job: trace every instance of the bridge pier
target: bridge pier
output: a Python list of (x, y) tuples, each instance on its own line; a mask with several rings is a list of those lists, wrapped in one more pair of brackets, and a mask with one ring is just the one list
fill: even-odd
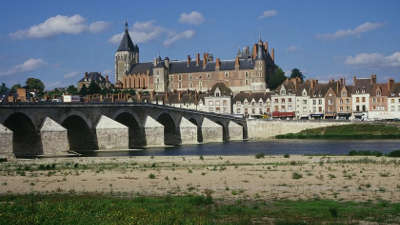
[(145, 144), (144, 147), (148, 147), (165, 146), (164, 141), (164, 126), (150, 116), (147, 116), (146, 119), (144, 127), (144, 139)]
[(229, 140), (232, 141), (242, 141), (243, 139), (243, 127), (235, 122), (231, 121), (230, 121), (228, 126), (229, 136)]
[(116, 150), (125, 149), (129, 149), (129, 128), (126, 126), (103, 115), (102, 115), (99, 120), (96, 126), (96, 133), (99, 150), (109, 150), (113, 149)]
[(197, 126), (188, 120), (184, 117), (181, 118), (180, 127), (180, 131), (181, 143), (182, 145), (189, 144), (198, 144), (198, 137)]
[(204, 118), (201, 128), (202, 131), (203, 143), (218, 142), (223, 142), (223, 129), (222, 125), (216, 123), (212, 121), (207, 118)]
[(42, 143), (43, 155), (55, 155), (66, 154), (69, 149), (68, 135), (67, 130), (59, 124), (47, 116), (44, 121), (40, 130), (41, 142)]
[(4, 125), (0, 124), (0, 158), (5, 158), (10, 159), (15, 157), (14, 153), (13, 152), (13, 131), (12, 131), (6, 127)]

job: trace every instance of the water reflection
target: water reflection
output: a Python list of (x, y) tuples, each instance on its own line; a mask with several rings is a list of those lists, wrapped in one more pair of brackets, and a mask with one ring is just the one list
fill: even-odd
[(148, 156), (152, 155), (157, 156), (205, 155), (255, 155), (256, 153), (275, 154), (302, 154), (306, 155), (311, 154), (324, 154), (345, 155), (351, 150), (369, 150), (380, 151), (386, 153), (391, 151), (400, 149), (400, 140), (269, 140), (271, 141), (255, 142), (235, 142), (219, 143), (196, 145), (159, 148), (153, 148), (130, 151), (96, 152), (86, 153), (82, 156)]

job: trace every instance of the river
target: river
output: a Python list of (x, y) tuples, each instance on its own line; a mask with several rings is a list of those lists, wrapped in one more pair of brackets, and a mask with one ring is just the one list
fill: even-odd
[(400, 149), (400, 140), (269, 140), (271, 141), (249, 142), (234, 142), (207, 144), (194, 145), (174, 147), (156, 148), (152, 148), (134, 151), (117, 151), (109, 152), (103, 151), (87, 153), (82, 156), (148, 156), (152, 155), (157, 156), (171, 156), (194, 155), (254, 155), (258, 153), (271, 154), (291, 154), (314, 155), (345, 155), (352, 150), (372, 150), (387, 153), (391, 151)]

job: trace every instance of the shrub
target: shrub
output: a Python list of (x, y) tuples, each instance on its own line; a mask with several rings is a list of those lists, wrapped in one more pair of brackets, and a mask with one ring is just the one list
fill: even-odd
[(331, 215), (333, 218), (337, 218), (338, 216), (338, 212), (336, 208), (329, 208), (329, 211)]
[(265, 154), (263, 153), (257, 153), (255, 156), (256, 159), (264, 158)]
[(156, 177), (153, 173), (149, 174), (148, 178), (149, 177), (151, 179), (155, 179)]
[(300, 174), (296, 172), (295, 171), (292, 175), (292, 179), (301, 179), (303, 177), (302, 174)]
[(350, 156), (375, 156), (379, 157), (383, 155), (383, 153), (378, 151), (374, 151), (366, 150), (362, 151), (352, 150), (347, 154)]
[(204, 159), (203, 155), (200, 155), (200, 160), (204, 160)]
[(386, 156), (391, 157), (400, 157), (400, 150), (397, 150), (393, 151), (387, 154), (389, 155)]
[(288, 154), (284, 154), (284, 158), (290, 158), (290, 155)]

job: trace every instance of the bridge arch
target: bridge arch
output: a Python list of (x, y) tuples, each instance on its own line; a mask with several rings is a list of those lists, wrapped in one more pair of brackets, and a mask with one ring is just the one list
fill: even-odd
[(181, 143), (180, 133), (178, 128), (176, 124), (177, 124), (173, 118), (169, 113), (163, 112), (158, 115), (157, 120), (160, 123), (164, 126), (164, 143), (167, 145), (180, 145)]
[(203, 140), (202, 129), (201, 130), (202, 119), (197, 119), (193, 117), (190, 117), (188, 120), (197, 126), (197, 140), (200, 144)]
[(98, 149), (97, 140), (94, 130), (91, 126), (91, 124), (86, 117), (83, 117), (77, 114), (71, 114), (63, 119), (61, 125), (67, 129), (69, 145), (70, 145), (70, 150), (72, 150), (80, 152), (96, 150)]
[(13, 131), (13, 152), (17, 157), (26, 156), (39, 155), (43, 154), (43, 149), (41, 141), (40, 131), (35, 126), (30, 116), (23, 113), (18, 112), (10, 115), (7, 118), (4, 122), (5, 126)]
[(145, 137), (144, 130), (140, 123), (140, 121), (135, 113), (133, 113), (127, 110), (121, 110), (114, 114), (113, 119), (118, 122), (122, 124), (123, 124), (129, 128), (129, 148), (143, 147), (145, 144)]
[(228, 125), (229, 121), (228, 123), (223, 121), (217, 120), (212, 120), (216, 123), (222, 126), (223, 130), (223, 141), (226, 142), (229, 140), (229, 130)]

